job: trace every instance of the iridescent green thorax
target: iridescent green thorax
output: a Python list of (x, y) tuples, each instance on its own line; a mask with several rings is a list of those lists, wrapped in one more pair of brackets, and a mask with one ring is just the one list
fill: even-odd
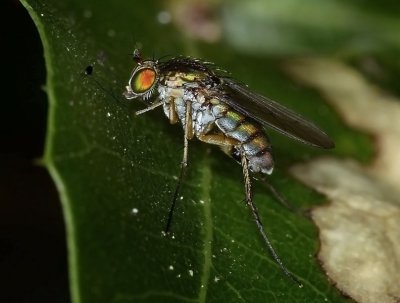
[(190, 83), (197, 82), (195, 81), (200, 81), (200, 82), (205, 78), (203, 74), (199, 73), (187, 73), (179, 72), (173, 71), (175, 72), (169, 72), (164, 75), (161, 75), (160, 80), (160, 84), (165, 85), (170, 87), (174, 86), (175, 87), (181, 87)]
[(196, 86), (201, 87), (208, 88), (212, 87), (216, 85), (214, 80), (209, 74), (199, 71), (191, 71), (185, 72), (175, 71), (171, 71), (160, 75), (160, 84), (170, 87), (175, 87), (175, 88)]

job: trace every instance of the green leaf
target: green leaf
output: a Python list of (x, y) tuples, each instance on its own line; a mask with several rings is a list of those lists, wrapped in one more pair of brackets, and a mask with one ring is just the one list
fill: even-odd
[(289, 0), (283, 1), (264, 1), (260, 0), (248, 1), (235, 0), (225, 9), (223, 18), (228, 41), (237, 49), (245, 52), (261, 54), (268, 53), (281, 55), (286, 54), (294, 55), (319, 54), (323, 53), (328, 54), (345, 55), (385, 51), (389, 48), (399, 49), (400, 45), (400, 38), (397, 31), (400, 26), (398, 15), (398, 3), (387, 0), (378, 5), (371, 2), (359, 1), (347, 1), (343, 0), (329, 1), (308, 0), (304, 1)]
[[(317, 94), (297, 86), (282, 73), (280, 66), (273, 58), (241, 55), (222, 42), (206, 45), (184, 36), (186, 29), (160, 23), (156, 17), (166, 8), (151, 1), (46, 1), (24, 0), (24, 4), (37, 25), (44, 46), (47, 71), (47, 89), (50, 105), (46, 149), (44, 161), (56, 183), (62, 200), (67, 230), (72, 298), (74, 303), (105, 302), (338, 302), (348, 301), (329, 282), (315, 258), (318, 249), (317, 230), (310, 220), (287, 210), (277, 203), (261, 183), (255, 182), (255, 200), (271, 241), (286, 265), (304, 283), (301, 289), (285, 276), (269, 254), (243, 201), (244, 189), (240, 167), (214, 147), (192, 141), (189, 147), (189, 168), (173, 221), (174, 237), (162, 236), (182, 156), (183, 130), (177, 125), (171, 126), (159, 109), (135, 118), (133, 113), (143, 106), (123, 99), (121, 95), (134, 64), (129, 56), (138, 41), (143, 47), (143, 52), (149, 56), (195, 54), (230, 70), (235, 77), (260, 92), (279, 100), (313, 120), (332, 135), (339, 147), (331, 154), (351, 156), (366, 161), (372, 153), (367, 138), (345, 127)], [(286, 168), (295, 162), (324, 153), (292, 141), (271, 132), (277, 163), (276, 170), (270, 181), (298, 207), (306, 207), (322, 202), (322, 198), (287, 175)], [(86, 77), (83, 72), (88, 65), (94, 66), (94, 77)]]

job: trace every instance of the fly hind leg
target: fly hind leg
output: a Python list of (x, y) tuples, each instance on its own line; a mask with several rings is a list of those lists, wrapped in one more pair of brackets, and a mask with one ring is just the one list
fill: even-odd
[(294, 213), (302, 216), (306, 218), (310, 218), (311, 216), (309, 212), (307, 210), (305, 211), (292, 204), (282, 193), (278, 191), (268, 179), (265, 175), (259, 174), (256, 179), (262, 181), (263, 186), (265, 186), (268, 191), (272, 194), (276, 201), (280, 203), (283, 206), (290, 211)]
[(230, 138), (221, 133), (219, 134), (207, 134), (197, 135), (198, 139), (203, 142), (211, 144), (218, 145), (222, 147), (228, 147), (233, 146), (239, 144), (239, 143), (236, 139)]
[(243, 148), (241, 146), (240, 151), (241, 161), (245, 186), (246, 204), (250, 209), (258, 229), (267, 247), (275, 261), (277, 263), (284, 273), (287, 276), (301, 287), (303, 286), (301, 282), (288, 270), (279, 257), (277, 253), (273, 247), (265, 231), (257, 210), (256, 206), (253, 201), (253, 196), (252, 189), (251, 180), (249, 172), (248, 159), (247, 159)]

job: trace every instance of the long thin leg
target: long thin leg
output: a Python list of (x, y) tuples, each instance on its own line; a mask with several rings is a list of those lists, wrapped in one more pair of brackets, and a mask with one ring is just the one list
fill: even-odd
[(184, 178), (187, 166), (188, 152), (188, 141), (191, 130), (192, 125), (191, 120), (191, 103), (187, 101), (186, 106), (185, 120), (184, 135), (184, 143), (183, 158), (181, 164), (180, 174), (178, 180), (174, 193), (173, 198), (169, 212), (165, 229), (165, 234), (169, 233), (171, 227), (173, 215), (176, 203), (181, 186), (183, 178)]
[(310, 214), (306, 211), (300, 209), (289, 202), (269, 181), (266, 176), (260, 176), (262, 177), (258, 178), (259, 180), (263, 181), (263, 185), (267, 188), (274, 197), (276, 201), (277, 201), (286, 208), (294, 213), (301, 215), (305, 217), (310, 218)]
[(135, 113), (136, 116), (140, 115), (144, 113), (152, 110), (159, 106), (163, 105), (164, 103), (164, 101), (158, 101), (160, 102), (156, 102), (152, 104), (148, 107), (144, 109), (137, 111)]
[(279, 257), (272, 245), (268, 237), (265, 232), (264, 228), (258, 213), (256, 206), (253, 202), (253, 196), (252, 192), (251, 179), (249, 174), (248, 161), (245, 155), (243, 148), (240, 149), (241, 155), (241, 162), (243, 170), (244, 181), (245, 185), (246, 203), (250, 209), (259, 231), (266, 245), (272, 256), (284, 273), (288, 277), (299, 285), (299, 287), (303, 287), (302, 283), (288, 270)]
[(264, 184), (272, 194), (278, 202), (282, 204), (285, 207), (294, 212), (297, 212), (298, 210), (297, 208), (288, 202), (286, 198), (281, 195), (276, 189), (267, 179), (268, 178), (263, 178), (260, 180), (264, 181)]

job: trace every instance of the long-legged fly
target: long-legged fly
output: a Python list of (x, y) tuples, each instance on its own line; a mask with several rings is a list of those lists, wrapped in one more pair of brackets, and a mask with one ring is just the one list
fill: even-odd
[(253, 200), (250, 172), (271, 175), (274, 166), (271, 145), (263, 127), (270, 127), (294, 139), (310, 145), (327, 149), (334, 147), (334, 142), (319, 128), (301, 116), (276, 102), (250, 90), (244, 85), (230, 78), (219, 73), (210, 63), (187, 57), (178, 57), (167, 60), (143, 60), (138, 49), (134, 51), (134, 58), (137, 64), (132, 73), (123, 95), (128, 99), (139, 99), (148, 106), (144, 109), (135, 113), (139, 115), (162, 106), (164, 113), (172, 124), (181, 122), (184, 132), (183, 142), (184, 147), (179, 179), (175, 191), (164, 232), (169, 232), (177, 198), (188, 161), (188, 141), (195, 137), (203, 142), (218, 145), (225, 152), (241, 164), (243, 172), (246, 201), (262, 237), (268, 249), (277, 263), (285, 274), (301, 286), (301, 282), (287, 269), (277, 254), (265, 232), (255, 204)]

